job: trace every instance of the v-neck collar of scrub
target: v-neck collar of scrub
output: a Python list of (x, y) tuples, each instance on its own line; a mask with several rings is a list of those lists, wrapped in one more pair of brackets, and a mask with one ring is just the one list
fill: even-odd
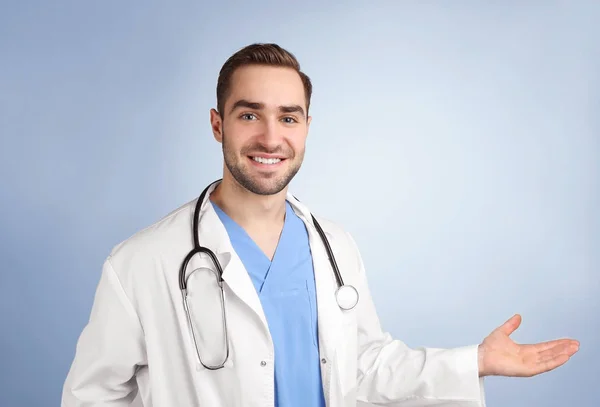
[(212, 200), (210, 202), (221, 219), (221, 220), (225, 219), (229, 225), (233, 227), (249, 241), (257, 251), (261, 253), (265, 260), (270, 263), (274, 262), (277, 256), (278, 248), (280, 247), (282, 238), (289, 227), (291, 218), (295, 213), (292, 208), (290, 203), (286, 200), (285, 203), (286, 207), (284, 217), (284, 222), (273, 257), (273, 259), (270, 259), (240, 224), (234, 220)]
[[(252, 256), (260, 256), (260, 261), (264, 266), (264, 274), (261, 273), (260, 280), (260, 284), (257, 285), (256, 281), (253, 281), (259, 294), (262, 293), (265, 286), (269, 278), (272, 267), (274, 263), (279, 262), (280, 255), (282, 243), (285, 244), (287, 233), (290, 228), (290, 223), (295, 213), (290, 203), (286, 200), (286, 208), (284, 218), (284, 223), (280, 233), (276, 248), (272, 259), (270, 259), (240, 224), (235, 221), (213, 201), (210, 201), (226, 229), (232, 228), (235, 229), (234, 235), (242, 236), (246, 244), (252, 247), (250, 249), (256, 253)], [(246, 271), (252, 276), (254, 272), (247, 269), (248, 263), (244, 262), (242, 253), (238, 253), (238, 256), (245, 265)], [(232, 246), (235, 250), (236, 243), (231, 241)], [(228, 236), (232, 241), (232, 235)]]

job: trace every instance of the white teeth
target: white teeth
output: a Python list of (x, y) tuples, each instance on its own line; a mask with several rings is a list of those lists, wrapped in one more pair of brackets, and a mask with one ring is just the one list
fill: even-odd
[(273, 164), (277, 163), (281, 161), (281, 159), (277, 158), (268, 158), (256, 157), (252, 157), (253, 160), (263, 164)]

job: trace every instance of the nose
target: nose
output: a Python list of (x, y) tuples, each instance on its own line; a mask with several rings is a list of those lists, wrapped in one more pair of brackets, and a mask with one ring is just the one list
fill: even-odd
[(259, 139), (264, 146), (266, 148), (270, 151), (277, 149), (281, 145), (283, 137), (281, 132), (281, 128), (277, 120), (269, 118), (263, 121), (264, 124), (262, 129), (261, 135)]

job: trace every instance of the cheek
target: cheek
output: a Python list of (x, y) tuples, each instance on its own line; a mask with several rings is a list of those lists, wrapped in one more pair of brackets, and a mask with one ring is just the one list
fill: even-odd
[(231, 128), (224, 132), (223, 139), (223, 143), (227, 151), (231, 154), (239, 154), (244, 147), (248, 145), (248, 142), (243, 133), (239, 132), (236, 128)]
[(304, 152), (306, 139), (305, 137), (299, 136), (300, 137), (290, 139), (289, 144), (290, 142), (290, 145), (297, 154), (303, 152)]
[(306, 140), (307, 138), (307, 134), (306, 129), (297, 128), (292, 130), (285, 133), (284, 137), (289, 145), (293, 147), (296, 150), (300, 150), (304, 149)]

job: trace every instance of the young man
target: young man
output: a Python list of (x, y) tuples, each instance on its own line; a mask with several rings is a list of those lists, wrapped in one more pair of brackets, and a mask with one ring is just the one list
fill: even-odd
[[(455, 349), (411, 348), (382, 331), (370, 294), (362, 259), (352, 237), (338, 225), (315, 216), (288, 191), (288, 185), (302, 165), (310, 122), (311, 83), (292, 54), (274, 44), (253, 44), (235, 53), (223, 66), (217, 83), (217, 109), (210, 112), (213, 135), (222, 145), (224, 160), (223, 179), (208, 186), (199, 199), (190, 202), (115, 247), (104, 264), (90, 319), (79, 340), (75, 357), (64, 386), (62, 407), (128, 406), (136, 396), (147, 406), (161, 407), (190, 406), (322, 406), (337, 407), (358, 405), (484, 407), (482, 378), (487, 375), (530, 376), (554, 369), (567, 361), (578, 349), (577, 341), (560, 340), (534, 345), (518, 345), (508, 337), (520, 324), (520, 316), (514, 316), (478, 344)], [(344, 284), (356, 289), (343, 299), (335, 294), (342, 283), (335, 273), (336, 265)]]

